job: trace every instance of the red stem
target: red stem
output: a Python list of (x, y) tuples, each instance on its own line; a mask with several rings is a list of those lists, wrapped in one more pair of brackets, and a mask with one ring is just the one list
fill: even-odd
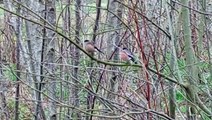
[[(145, 66), (144, 65), (146, 79), (147, 81), (146, 88), (147, 86), (147, 93), (146, 97), (148, 104), (148, 108), (151, 109), (151, 98), (150, 100), (151, 96), (150, 98), (151, 94), (151, 90), (149, 82), (150, 82), (149, 77), (149, 75), (147, 71), (148, 63), (148, 62), (145, 55), (143, 45), (143, 43), (140, 36), (141, 36), (140, 33), (138, 20), (135, 10), (136, 3), (135, 5), (133, 5), (133, 16), (136, 26), (137, 38), (136, 40), (140, 48), (142, 59), (143, 62)], [(145, 28), (144, 31), (145, 38), (147, 37), (146, 22), (145, 17), (144, 19), (142, 15), (143, 21), (143, 23), (145, 27), (143, 28)], [(150, 113), (148, 116), (149, 120), (152, 120), (152, 116)], [(132, 3), (133, 4), (133, 1), (131, 1)]]

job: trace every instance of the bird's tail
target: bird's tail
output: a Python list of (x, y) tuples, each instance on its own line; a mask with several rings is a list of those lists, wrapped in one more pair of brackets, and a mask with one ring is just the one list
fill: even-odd
[(103, 54), (105, 53), (103, 52), (95, 46), (95, 49), (99, 52)]
[(134, 57), (130, 56), (129, 56), (131, 61), (135, 63), (136, 65), (137, 63), (137, 62)]

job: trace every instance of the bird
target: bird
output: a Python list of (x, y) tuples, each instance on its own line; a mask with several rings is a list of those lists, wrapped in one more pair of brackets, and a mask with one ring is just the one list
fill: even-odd
[(104, 54), (101, 50), (94, 45), (94, 42), (88, 40), (84, 40), (85, 45), (85, 49), (88, 53), (92, 54), (97, 51)]
[(132, 55), (132, 51), (131, 53), (127, 48), (123, 48), (121, 49), (120, 49), (119, 53), (120, 59), (124, 61), (129, 62), (130, 60), (136, 64), (137, 64), (137, 63), (133, 54)]

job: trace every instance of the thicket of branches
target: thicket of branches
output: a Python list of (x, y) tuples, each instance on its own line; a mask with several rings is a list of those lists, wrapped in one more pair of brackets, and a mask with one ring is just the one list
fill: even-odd
[[(145, 1), (141, 0), (56, 0), (4, 0), (0, 8), (1, 25), (0, 50), (0, 119), (5, 120), (16, 119), (55, 120), (84, 119), (88, 120), (97, 119), (112, 119), (147, 120), (162, 119), (166, 120), (179, 119), (184, 119), (193, 120), (197, 119), (210, 120), (212, 116), (212, 35), (212, 10), (211, 1), (203, 0), (194, 1), (188, 0), (165, 0), (167, 1), (149, 0)], [(137, 63), (121, 61), (119, 52), (125, 47), (128, 48), (134, 55)], [(84, 49), (85, 45), (83, 41), (87, 39), (94, 42), (97, 47), (101, 49), (104, 54), (97, 52), (91, 54)]]

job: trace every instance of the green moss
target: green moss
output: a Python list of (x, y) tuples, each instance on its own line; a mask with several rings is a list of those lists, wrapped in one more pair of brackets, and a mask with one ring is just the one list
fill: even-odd
[[(28, 105), (24, 103), (20, 103), (19, 106), (19, 119), (24, 120), (31, 120), (33, 116), (32, 115), (31, 111), (29, 110), (29, 106)], [(7, 103), (10, 113), (12, 114), (11, 117), (12, 115), (14, 120), (14, 116), (15, 112), (14, 114), (15, 108), (14, 110), (15, 106), (15, 100), (13, 99), (9, 99), (8, 101), (8, 105)]]
[(9, 68), (8, 66), (4, 72), (6, 78), (12, 81), (15, 81), (16, 79), (16, 75), (14, 74), (16, 74), (15, 70), (16, 66), (15, 64), (11, 64), (10, 66), (9, 64)]

